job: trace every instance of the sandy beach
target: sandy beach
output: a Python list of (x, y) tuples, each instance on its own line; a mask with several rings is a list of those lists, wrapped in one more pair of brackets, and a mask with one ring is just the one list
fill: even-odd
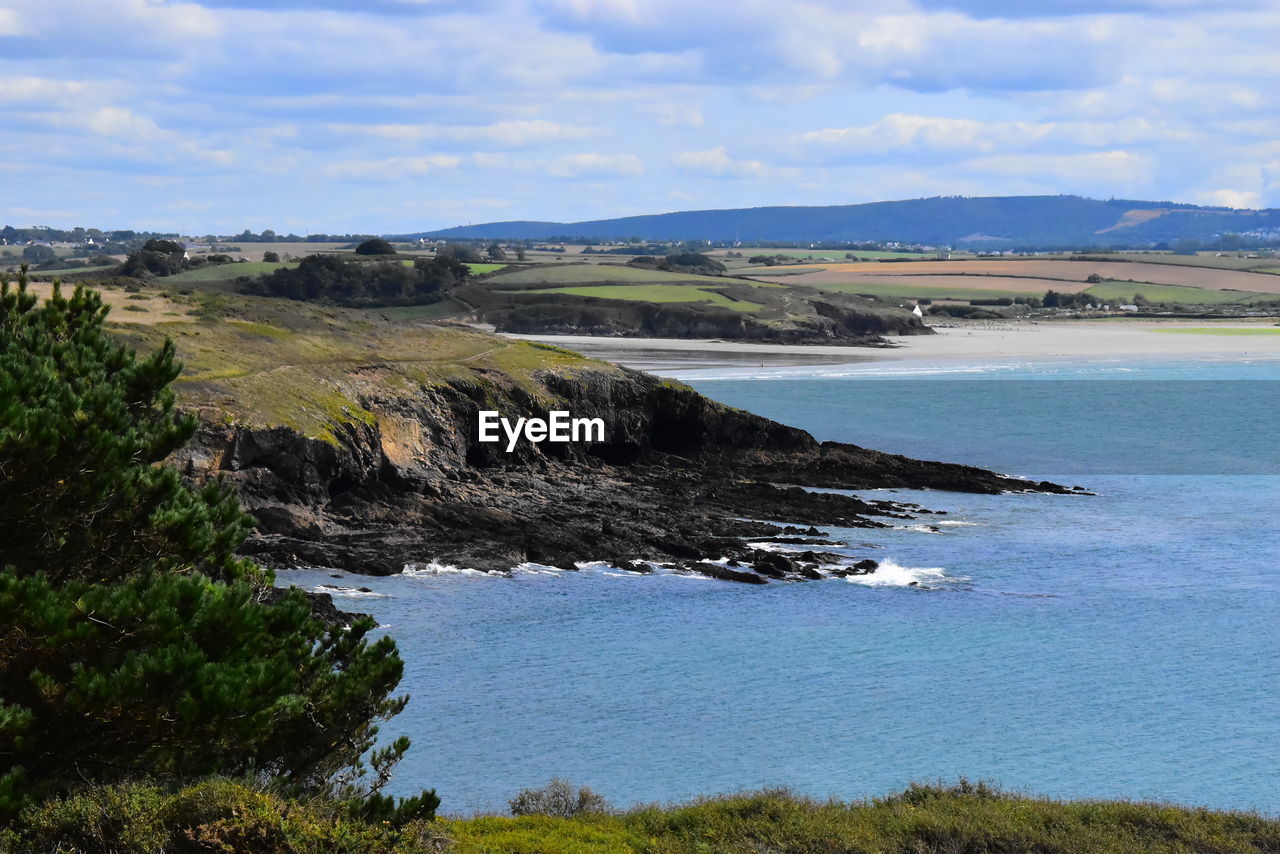
[(1280, 328), (1274, 321), (1122, 320), (975, 323), (935, 326), (935, 335), (898, 337), (891, 339), (896, 346), (883, 348), (813, 345), (753, 344), (733, 341), (546, 335), (516, 335), (508, 336), (554, 344), (631, 367), (653, 371), (719, 367), (827, 365), (900, 360), (937, 361), (1037, 360), (1070, 358), (1101, 359), (1183, 358), (1200, 359), (1280, 359)]

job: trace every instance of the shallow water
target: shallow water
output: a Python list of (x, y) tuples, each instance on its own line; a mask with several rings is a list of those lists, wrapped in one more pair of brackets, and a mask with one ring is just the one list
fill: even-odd
[[(397, 639), (407, 664), (403, 687), (414, 699), (385, 732), (410, 734), (416, 744), (397, 772), (397, 792), (436, 786), (448, 812), (501, 809), (516, 790), (560, 776), (592, 786), (620, 805), (784, 783), (815, 795), (848, 798), (885, 793), (914, 780), (980, 778), (1054, 797), (1140, 797), (1280, 813), (1280, 569), (1280, 547), (1273, 516), (1280, 494), (1269, 444), (1277, 364), (1150, 363), (1061, 364), (954, 373), (903, 374), (903, 368), (795, 369), (782, 378), (742, 378), (730, 371), (691, 380), (712, 397), (802, 426), (823, 438), (978, 464), (1029, 477), (1066, 477), (1100, 493), (1093, 497), (899, 492), (893, 496), (949, 512), (889, 531), (831, 530), (854, 544), (847, 553), (883, 561), (881, 572), (867, 578), (757, 587), (675, 575), (635, 576), (594, 567), (573, 574), (529, 568), (510, 579), (455, 573), (336, 580), (312, 569), (280, 573), (282, 582), (368, 586), (378, 595), (337, 596), (340, 605), (374, 613)], [(1098, 423), (1108, 400), (1130, 401), (1145, 414), (1140, 424)], [(1070, 406), (1053, 406), (1055, 392), (1026, 388), (1048, 380), (1072, 395)], [(1159, 451), (1135, 456), (1137, 426), (1155, 440)], [(1111, 379), (1092, 393), (1080, 384)]]

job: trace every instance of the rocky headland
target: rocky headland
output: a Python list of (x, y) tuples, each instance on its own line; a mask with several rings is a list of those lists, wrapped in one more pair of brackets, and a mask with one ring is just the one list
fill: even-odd
[[(834, 554), (825, 527), (876, 528), (933, 515), (917, 503), (867, 500), (803, 488), (863, 489), (889, 487), (991, 493), (1023, 491), (1073, 492), (1059, 485), (1016, 480), (968, 466), (916, 460), (841, 443), (819, 442), (806, 432), (709, 400), (686, 386), (554, 348), (453, 329), (367, 326), (359, 346), (367, 358), (315, 358), (313, 330), (232, 320), (178, 342), (194, 359), (180, 387), (181, 401), (202, 419), (197, 438), (174, 461), (193, 479), (220, 477), (233, 484), (259, 523), (246, 552), (268, 565), (330, 567), (370, 574), (393, 574), (408, 566), (452, 566), (502, 573), (527, 562), (571, 569), (581, 562), (608, 561), (621, 568), (646, 573), (655, 563), (745, 583), (811, 579), (876, 570), (874, 558)], [(505, 418), (546, 417), (553, 409), (605, 422), (604, 441), (561, 443), (481, 443), (477, 430), (480, 410), (498, 410)], [(255, 351), (253, 370), (201, 370), (215, 350), (244, 362)], [(255, 339), (255, 346), (235, 351), (227, 336)], [(289, 349), (308, 360), (275, 363)]]

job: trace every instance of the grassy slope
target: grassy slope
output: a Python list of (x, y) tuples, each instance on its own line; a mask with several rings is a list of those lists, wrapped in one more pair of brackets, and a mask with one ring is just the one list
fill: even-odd
[(536, 293), (562, 293), (596, 298), (658, 302), (707, 302), (739, 311), (757, 311), (764, 307), (759, 303), (731, 299), (713, 290), (687, 285), (649, 284), (545, 288), (537, 290)]
[(454, 854), (807, 854), (1076, 854), (1238, 854), (1280, 851), (1280, 821), (1249, 814), (1117, 801), (1060, 802), (999, 794), (982, 786), (916, 787), (893, 797), (862, 803), (820, 802), (773, 791), (712, 799), (681, 806), (643, 808), (616, 815), (590, 815), (570, 819), (541, 816), (446, 819), (411, 824), (403, 829), (352, 819), (325, 801), (293, 802), (232, 782), (211, 782), (169, 794), (143, 786), (101, 787), (24, 812), (12, 833), (0, 828), (1, 854), (31, 854), (49, 851), (136, 854), (166, 850), (195, 850), (190, 840), (203, 840), (209, 850), (271, 854), (318, 854), (339, 851), (355, 854), (450, 852)]
[(1231, 852), (1273, 851), (1280, 842), (1280, 822), (1240, 813), (1220, 813), (1161, 805), (1120, 802), (1061, 802), (997, 794), (979, 785), (954, 789), (915, 787), (900, 795), (870, 803), (818, 802), (777, 792), (722, 798), (675, 808), (647, 808), (621, 815), (570, 820), (535, 817), (513, 819), (482, 818), (444, 823), (442, 831), (454, 841), (457, 854), (488, 852), (645, 852), (653, 854), (768, 852), (779, 854), (833, 852), (1083, 852), (1126, 854), (1133, 852)]
[(486, 371), (504, 375), (504, 381), (540, 392), (530, 375), (537, 370), (612, 369), (570, 352), (497, 337), (465, 329), (432, 327), (384, 319), (380, 313), (338, 309), (280, 300), (203, 295), (203, 320), (159, 323), (146, 327), (120, 323), (128, 318), (112, 312), (118, 333), (140, 349), (154, 348), (167, 336), (174, 340), (185, 368), (175, 386), (184, 405), (209, 409), (226, 420), (269, 426), (289, 426), (309, 436), (333, 440), (333, 424), (370, 422), (374, 416), (358, 404), (362, 394), (465, 378), (487, 384)]

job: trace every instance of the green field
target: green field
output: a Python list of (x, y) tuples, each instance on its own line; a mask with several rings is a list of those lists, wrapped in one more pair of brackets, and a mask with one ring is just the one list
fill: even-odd
[(228, 281), (239, 277), (265, 274), (284, 267), (297, 267), (297, 262), (247, 262), (216, 265), (208, 265), (164, 278), (165, 283)]
[(494, 272), (502, 269), (509, 265), (502, 263), (468, 263), (467, 266), (473, 275), (481, 275)]
[(1227, 336), (1269, 336), (1280, 335), (1280, 327), (1251, 328), (1229, 327), (1195, 327), (1193, 328), (1156, 328), (1151, 331), (1168, 334), (1189, 334)]
[[(920, 260), (926, 260), (938, 257), (936, 252), (924, 253), (871, 250), (825, 250), (769, 249), (757, 249), (737, 250), (746, 258), (762, 255), (780, 255), (797, 259), (828, 259), (834, 262), (843, 262), (851, 260), (846, 258), (846, 254), (853, 254), (857, 259), (868, 260), (878, 260), (894, 258), (902, 258)], [(967, 253), (951, 253), (951, 257), (958, 260), (965, 257), (972, 257)]]
[[(939, 300), (953, 300), (990, 299), (1026, 297), (1042, 298), (1045, 291), (998, 290), (981, 288), (951, 287), (870, 283), (854, 283), (807, 285), (816, 289), (836, 293), (858, 295), (867, 295), (895, 299), (916, 299), (923, 298)], [(962, 281), (964, 277), (957, 277), (957, 281)]]
[(1280, 273), (1274, 258), (1239, 258), (1233, 255), (1219, 257), (1214, 255), (1184, 255), (1129, 252), (1093, 256), (1088, 253), (1064, 253), (1056, 255), (1038, 256), (1044, 258), (1069, 259), (1083, 255), (1102, 261), (1128, 261), (1132, 262), (1231, 270), (1242, 270), (1273, 274)]
[(59, 268), (43, 270), (31, 270), (30, 277), (34, 279), (45, 279), (51, 277), (63, 275), (107, 271), (116, 265), (112, 264), (86, 267), (81, 267)]
[(1114, 281), (1106, 281), (1088, 288), (1085, 292), (1107, 301), (1130, 302), (1136, 294), (1141, 294), (1148, 302), (1193, 305), (1217, 305), (1237, 303), (1250, 303), (1262, 300), (1280, 300), (1280, 295), (1230, 290), (1213, 290), (1174, 285), (1164, 285)]
[(670, 272), (618, 265), (549, 265), (523, 268), (496, 276), (489, 281), (496, 285), (526, 285), (537, 284), (560, 285), (624, 283), (655, 283), (702, 282), (723, 285), (734, 281), (719, 277)]
[[(761, 304), (740, 300), (733, 300), (718, 292), (691, 285), (673, 285), (656, 284), (652, 285), (608, 285), (538, 289), (532, 293), (560, 293), (597, 298), (661, 303), (668, 302), (706, 302), (739, 311), (755, 312), (763, 308)], [(531, 293), (528, 291), (509, 291), (508, 293)]]

